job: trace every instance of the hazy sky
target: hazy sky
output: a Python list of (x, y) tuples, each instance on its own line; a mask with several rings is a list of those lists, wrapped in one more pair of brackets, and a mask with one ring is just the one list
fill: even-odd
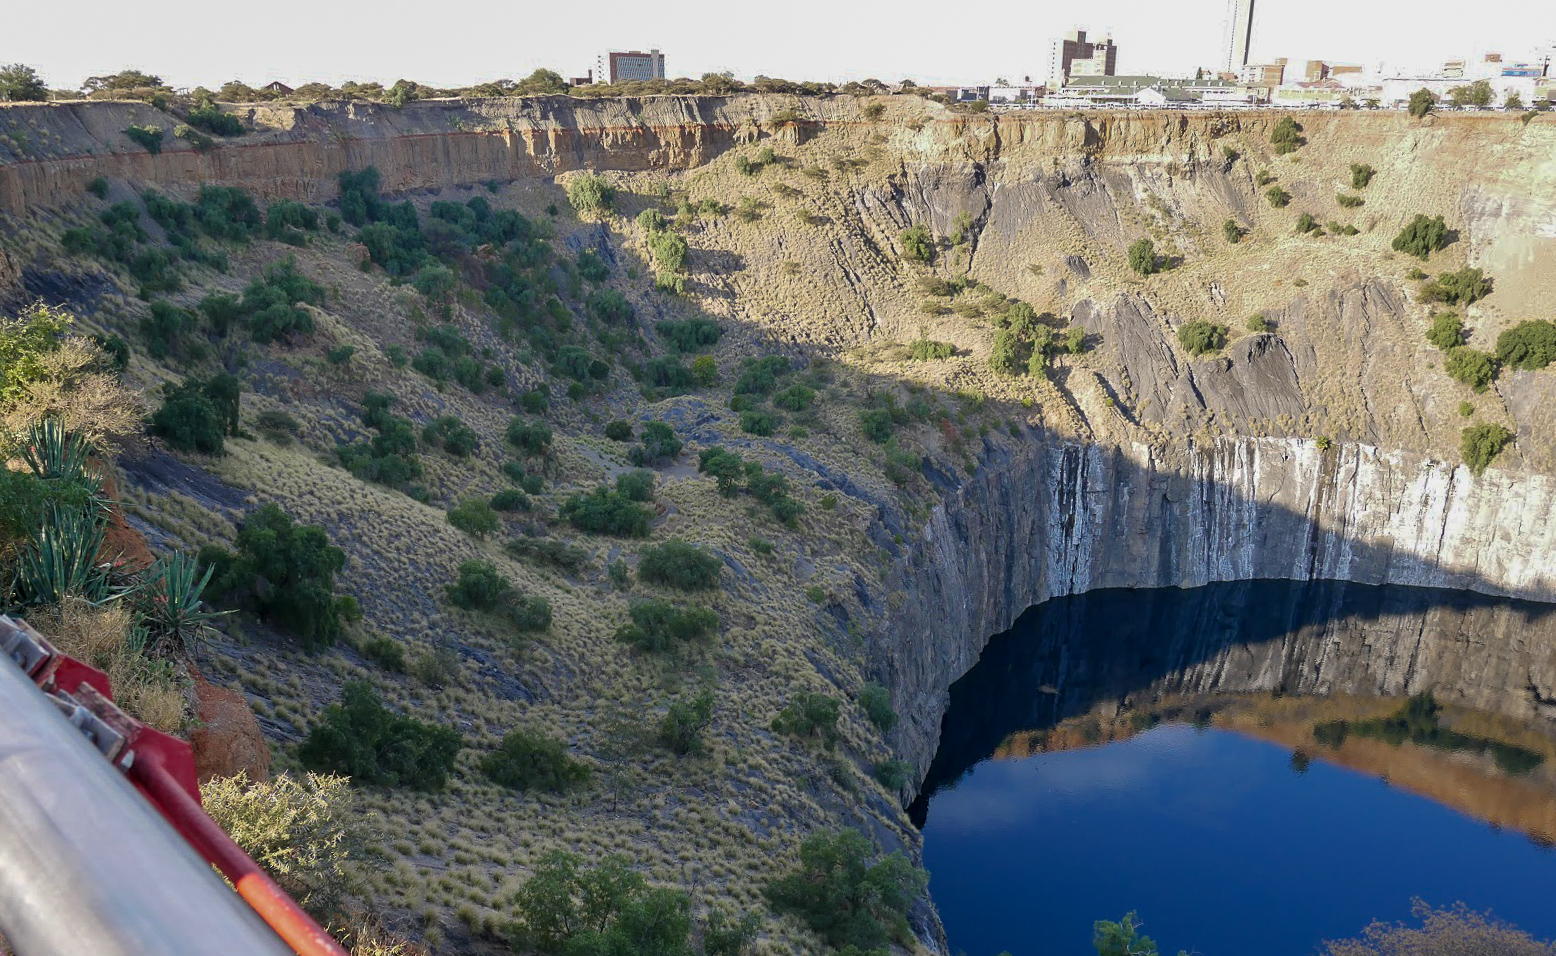
[[(603, 50), (662, 48), (671, 76), (730, 70), (742, 77), (764, 74), (794, 79), (910, 78), (931, 84), (988, 82), (994, 75), (1043, 77), (1049, 39), (1076, 26), (1112, 32), (1120, 48), (1119, 73), (1183, 72), (1219, 63), (1226, 0), (1099, 0), (1077, 3), (927, 3), (920, 0), (785, 0), (775, 3), (731, 3), (726, 0), (596, 0), (588, 3), (523, 0), (518, 2), (289, 0), (240, 7), (201, 0), (73, 0), (68, 5), (18, 2), (0, 16), (0, 61), (34, 64), (54, 88), (76, 88), (86, 76), (132, 67), (161, 75), (174, 86), (217, 86), (234, 77), (249, 83), (410, 79), (448, 87), (526, 74), (539, 65), (580, 76)], [(1252, 56), (1421, 65), (1489, 50), (1525, 56), (1535, 44), (1556, 40), (1556, 1), (1535, 0), (1258, 0)]]

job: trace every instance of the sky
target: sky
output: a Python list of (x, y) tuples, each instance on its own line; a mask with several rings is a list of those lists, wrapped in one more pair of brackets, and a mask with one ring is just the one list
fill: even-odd
[[(32, 64), (55, 89), (77, 88), (86, 77), (134, 67), (161, 76), (174, 87), (217, 86), (233, 78), (249, 83), (412, 79), (437, 86), (460, 86), (552, 68), (566, 76), (582, 75), (605, 50), (661, 48), (671, 77), (729, 70), (743, 79), (762, 74), (796, 80), (904, 79), (935, 85), (989, 83), (995, 76), (1044, 78), (1049, 40), (1079, 25), (1095, 35), (1110, 30), (1119, 46), (1119, 73), (1185, 73), (1219, 64), (1227, 0), (1092, 0), (1088, 3), (958, 4), (920, 0), (804, 0), (734, 4), (724, 0), (591, 0), (587, 3), (375, 0), (276, 0), (235, 18), (220, 15), (235, 8), (205, 0), (71, 0), (67, 18), (56, 3), (16, 3), (0, 17), (0, 63)], [(1556, 1), (1534, 0), (1257, 0), (1252, 60), (1286, 57), (1409, 67), (1495, 50), (1511, 57), (1527, 56), (1536, 44), (1556, 41)]]

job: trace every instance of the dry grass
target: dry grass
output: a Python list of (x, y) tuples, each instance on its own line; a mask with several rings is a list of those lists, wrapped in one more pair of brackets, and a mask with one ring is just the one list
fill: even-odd
[(99, 608), (77, 600), (69, 600), (63, 605), (33, 622), (60, 651), (104, 671), (108, 676), (116, 703), (130, 715), (159, 730), (175, 734), (184, 729), (188, 700), (188, 680), (179, 667), (170, 662), (153, 659), (133, 648), (129, 641), (130, 614), (122, 606)]

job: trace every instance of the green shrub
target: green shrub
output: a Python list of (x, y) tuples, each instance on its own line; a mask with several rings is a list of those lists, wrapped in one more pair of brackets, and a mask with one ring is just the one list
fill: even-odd
[(162, 127), (146, 125), (132, 125), (123, 131), (125, 136), (153, 155), (158, 155), (161, 151), (166, 131)]
[(1277, 208), (1283, 208), (1288, 205), (1293, 196), (1278, 185), (1276, 186), (1271, 186), (1266, 192), (1267, 199), (1272, 207)]
[(1410, 223), (1405, 226), (1392, 242), (1392, 247), (1395, 251), (1414, 256), (1424, 261), (1428, 259), (1431, 253), (1445, 248), (1448, 243), (1448, 230), (1442, 216), (1428, 217), (1423, 214), (1416, 214)]
[(1501, 333), (1497, 339), (1496, 352), (1499, 361), (1513, 368), (1525, 370), (1536, 370), (1544, 368), (1556, 359), (1556, 323), (1545, 320), (1532, 320), (1521, 322)]
[(481, 541), (502, 528), (501, 520), (486, 499), (473, 497), (464, 500), (447, 511), (447, 519), (450, 525)]
[(93, 179), (87, 186), (87, 191), (101, 200), (106, 200), (109, 190), (109, 184), (105, 178), (98, 176)]
[(1410, 95), (1408, 108), (1409, 114), (1412, 118), (1422, 118), (1432, 111), (1438, 98), (1436, 94), (1423, 87)]
[(364, 657), (375, 662), (385, 670), (402, 674), (406, 669), (406, 660), (403, 648), (399, 642), (388, 636), (380, 636), (367, 640), (362, 644), (361, 651)]
[(1184, 324), (1178, 331), (1178, 338), (1183, 348), (1194, 356), (1200, 356), (1218, 351), (1224, 347), (1227, 341), (1227, 327), (1204, 320), (1196, 320)]
[(1272, 131), (1270, 141), (1275, 147), (1276, 155), (1287, 155), (1306, 143), (1305, 139), (1300, 135), (1302, 128), (1292, 116), (1283, 116)]
[(577, 212), (600, 216), (607, 215), (613, 208), (617, 190), (604, 179), (596, 175), (586, 174), (573, 179), (567, 186), (567, 198)]
[(520, 408), (527, 413), (533, 415), (545, 414), (549, 407), (549, 390), (547, 386), (542, 385), (535, 389), (524, 393), (519, 396)]
[(772, 398), (773, 405), (791, 412), (799, 413), (808, 410), (816, 399), (816, 391), (802, 384), (796, 384), (774, 394)]
[(606, 534), (623, 537), (647, 537), (654, 512), (618, 492), (601, 487), (588, 494), (575, 494), (565, 501), (559, 511), (560, 517), (570, 522), (575, 528), (589, 533)]
[(592, 249), (583, 249), (578, 254), (576, 261), (576, 266), (581, 277), (588, 281), (598, 283), (607, 280), (610, 274), (610, 269)]
[(758, 410), (741, 411), (739, 421), (742, 432), (760, 437), (770, 436), (775, 432), (779, 422), (776, 416), (769, 412)]
[(661, 545), (644, 547), (640, 552), (638, 575), (641, 580), (687, 591), (714, 588), (724, 563), (717, 556), (680, 538), (671, 538)]
[(614, 420), (606, 424), (605, 432), (607, 439), (619, 442), (627, 442), (633, 439), (633, 429), (631, 423), (621, 420)]
[(716, 345), (722, 334), (722, 328), (714, 321), (699, 316), (682, 320), (668, 320), (659, 322), (656, 327), (658, 332), (674, 350), (683, 354), (701, 351)]
[[(1431, 345), (1445, 352), (1465, 343), (1465, 333), (1461, 319), (1455, 312), (1434, 313), (1426, 338)], [(1506, 359), (1501, 356), (1499, 347), (1499, 358)]]
[(549, 603), (542, 598), (523, 595), (489, 562), (471, 560), (460, 563), (456, 582), (444, 588), (450, 603), (467, 610), (486, 612), (504, 618), (522, 632), (543, 631), (550, 627), (552, 614)]
[(673, 460), (680, 454), (683, 444), (669, 424), (662, 421), (654, 421), (644, 424), (640, 440), (640, 445), (631, 449), (628, 457), (632, 464), (639, 467), (650, 466)]
[(189, 125), (214, 135), (224, 137), (241, 136), (245, 131), (243, 124), (237, 116), (224, 112), (213, 102), (207, 100), (189, 111), (185, 117)]
[(596, 289), (590, 293), (586, 301), (586, 310), (590, 316), (608, 324), (625, 324), (631, 321), (635, 314), (635, 309), (622, 293), (614, 289)]
[(912, 260), (927, 263), (933, 259), (934, 253), (934, 241), (929, 229), (925, 224), (917, 224), (902, 231), (898, 238), (905, 257)]
[(1261, 313), (1254, 313), (1247, 318), (1246, 327), (1249, 332), (1257, 334), (1270, 332), (1272, 328), (1271, 324)]
[(1457, 271), (1441, 273), (1434, 279), (1424, 284), (1418, 291), (1418, 300), (1427, 303), (1441, 302), (1451, 304), (1468, 305), (1490, 294), (1493, 286), (1492, 280), (1478, 268), (1467, 267)]
[(224, 373), (208, 381), (190, 378), (180, 385), (165, 384), (162, 388), (163, 403), (150, 418), (150, 430), (176, 449), (214, 455), (224, 454), (224, 437), (237, 432), (237, 379)]
[(1466, 346), (1457, 346), (1447, 350), (1443, 368), (1449, 376), (1469, 386), (1478, 393), (1485, 391), (1496, 377), (1497, 369), (1495, 356)]
[(185, 351), (187, 338), (196, 326), (194, 313), (159, 298), (151, 303), (148, 315), (138, 321), (138, 330), (149, 355), (159, 360)]
[(881, 119), (885, 113), (885, 105), (878, 102), (872, 102), (862, 107), (861, 114), (868, 120), (873, 122)]
[(515, 418), (510, 421), (505, 433), (506, 441), (528, 457), (542, 456), (547, 454), (553, 441), (553, 432), (545, 423), (531, 423), (519, 418)]
[(569, 756), (564, 743), (536, 732), (516, 728), (505, 734), (498, 748), (480, 759), (479, 766), (483, 774), (499, 785), (520, 791), (541, 790), (558, 793), (587, 785), (591, 776), (589, 766)]
[(435, 791), (443, 789), (463, 743), (460, 733), (452, 728), (424, 722), (387, 710), (369, 684), (355, 680), (344, 685), (341, 702), (330, 705), (298, 749), (298, 758), (310, 770), (348, 775), (354, 783)]
[(691, 699), (675, 700), (670, 706), (658, 725), (658, 738), (660, 743), (677, 755), (704, 755), (707, 749), (701, 735), (712, 722), (714, 699), (712, 690), (703, 690)]
[(691, 928), (690, 899), (683, 891), (651, 887), (619, 857), (607, 857), (592, 869), (585, 869), (580, 858), (557, 850), (543, 857), (530, 877), (513, 896), (518, 918), (512, 932), (514, 951), (575, 956), (692, 956), (688, 938)]
[(684, 268), (688, 255), (688, 245), (684, 236), (675, 232), (665, 231), (652, 234), (649, 239), (649, 247), (659, 271), (673, 274), (678, 273)]
[(895, 725), (898, 718), (891, 705), (890, 692), (880, 684), (871, 682), (866, 684), (859, 695), (858, 702), (872, 723), (883, 733), (888, 733)]
[(1351, 176), (1351, 184), (1353, 189), (1364, 189), (1370, 184), (1376, 172), (1370, 165), (1353, 163), (1350, 168)]
[(479, 439), (475, 431), (456, 417), (451, 415), (444, 415), (430, 422), (423, 430), (422, 436), (424, 441), (434, 448), (440, 448), (455, 458), (468, 458), (479, 446)]
[(1223, 232), (1225, 240), (1231, 244), (1235, 244), (1239, 243), (1245, 232), (1235, 219), (1228, 219), (1223, 224)]
[(914, 360), (923, 361), (950, 358), (955, 352), (954, 346), (950, 343), (935, 341), (922, 337), (908, 344), (909, 357)]
[(653, 500), (656, 477), (652, 471), (640, 469), (618, 475), (616, 481), (616, 491), (634, 502), (648, 502)]
[(1315, 218), (1310, 213), (1304, 212), (1300, 214), (1296, 227), (1297, 234), (1306, 234), (1315, 231), (1320, 231), (1321, 227)]
[(552, 538), (519, 538), (508, 542), (504, 547), (505, 551), (512, 556), (573, 573), (587, 566), (589, 562), (589, 553), (583, 549)]
[(174, 127), (174, 134), (175, 138), (188, 142), (195, 151), (204, 153), (214, 148), (215, 142), (210, 136), (186, 124), (179, 124)]
[(297, 635), (306, 650), (314, 650), (333, 643), (345, 623), (355, 616), (355, 601), (334, 595), (334, 577), (345, 568), (346, 556), (340, 548), (331, 545), (323, 528), (312, 525), (298, 525), (275, 504), (267, 502), (244, 520), (236, 537), (236, 556), (209, 547), (201, 551), (201, 561), (217, 566), (220, 580), (213, 578), (212, 595), (224, 592), (239, 602), (252, 607), (259, 616)]
[(839, 735), (837, 725), (841, 712), (841, 704), (837, 699), (827, 695), (808, 692), (801, 692), (794, 697), (772, 722), (771, 729), (776, 733), (786, 734), (803, 739), (820, 738), (828, 749), (835, 747)]
[(1461, 401), (1458, 407), (1459, 414), (1463, 417), (1471, 417), (1475, 412), (1475, 406), (1470, 401)]
[(300, 432), (300, 425), (293, 416), (282, 410), (271, 409), (260, 412), (254, 419), (254, 427), (277, 445), (289, 445)]
[(1128, 260), (1130, 268), (1138, 274), (1144, 276), (1150, 275), (1159, 271), (1158, 258), (1152, 240), (1148, 238), (1142, 238), (1131, 244), (1128, 250)]
[(514, 488), (501, 490), (490, 499), (490, 503), (493, 510), (506, 513), (531, 510), (531, 502), (526, 492), (520, 489)]
[(1360, 196), (1345, 194), (1337, 194), (1336, 199), (1337, 203), (1344, 208), (1356, 208), (1364, 205), (1364, 200)]
[(1475, 475), (1479, 476), (1513, 438), (1513, 434), (1499, 424), (1483, 424), (1464, 428), (1461, 433), (1461, 454), (1464, 462)]
[(1255, 177), (1256, 185), (1262, 188), (1277, 180), (1268, 170), (1260, 170)]
[(866, 437), (871, 441), (879, 444), (884, 443), (892, 437), (894, 426), (893, 417), (888, 409), (863, 409), (859, 413), (860, 422)]
[(764, 892), (774, 912), (796, 916), (831, 947), (851, 953), (886, 951), (891, 940), (911, 938), (906, 916), (926, 886), (927, 874), (916, 868), (898, 851), (872, 864), (873, 847), (863, 833), (850, 829), (834, 834), (814, 833), (801, 844), (799, 868), (770, 882)]
[(704, 639), (717, 631), (719, 620), (717, 614), (711, 609), (699, 607), (680, 607), (663, 600), (651, 600), (634, 603), (629, 610), (631, 621), (616, 630), (615, 639), (646, 652), (663, 652), (671, 650), (683, 643)]
[(786, 356), (771, 355), (760, 358), (744, 360), (741, 373), (734, 387), (735, 394), (768, 395), (776, 389), (780, 379), (791, 371), (791, 362)]
[(899, 759), (888, 759), (877, 762), (872, 768), (875, 779), (891, 792), (898, 793), (909, 783), (913, 773), (913, 769), (910, 764)]

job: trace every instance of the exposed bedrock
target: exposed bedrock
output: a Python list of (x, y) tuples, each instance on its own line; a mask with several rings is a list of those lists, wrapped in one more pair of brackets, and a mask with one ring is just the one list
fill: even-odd
[(1312, 440), (1241, 438), (1189, 444), (1179, 452), (1150, 447), (1034, 443), (1024, 455), (980, 474), (946, 495), (885, 590), (894, 596), (888, 619), (872, 645), (872, 666), (892, 691), (901, 719), (893, 741), (899, 753), (923, 773), (935, 753), (950, 685), (975, 664), (989, 637), (1007, 629), (1026, 608), (1053, 597), (1104, 588), (1195, 587), (1213, 582), (1259, 579), (1334, 580), (1449, 588), (1542, 601), (1556, 600), (1556, 483), (1546, 476), (1488, 472), (1474, 478), (1465, 467), (1363, 445), (1338, 445), (1324, 451)]

